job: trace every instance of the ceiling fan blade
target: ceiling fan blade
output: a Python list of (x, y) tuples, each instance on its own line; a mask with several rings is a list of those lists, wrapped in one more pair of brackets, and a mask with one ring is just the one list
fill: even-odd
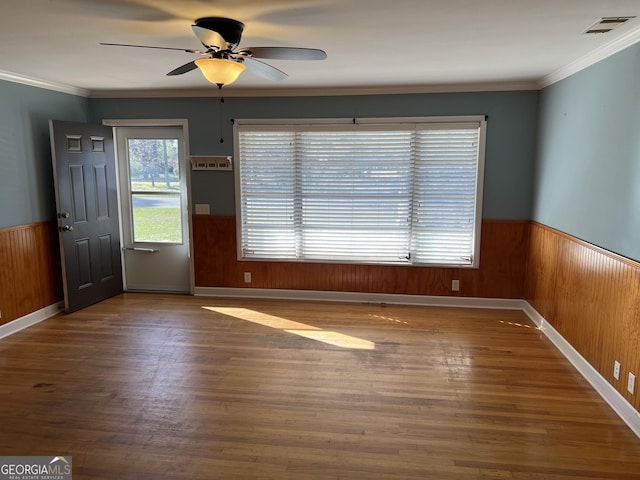
[(283, 80), (289, 76), (286, 73), (268, 64), (256, 59), (249, 57), (243, 58), (243, 63), (247, 68), (248, 71), (254, 74), (270, 80)]
[(156, 49), (169, 50), (180, 51), (189, 53), (200, 54), (207, 54), (199, 50), (179, 48), (167, 47), (154, 46), (140, 45), (129, 44), (109, 43), (105, 43), (101, 42), (100, 45), (109, 46), (131, 47), (140, 48)]
[(292, 60), (322, 60), (327, 58), (327, 53), (320, 49), (288, 47), (245, 47), (236, 52), (240, 55), (256, 58)]
[(167, 76), (172, 76), (179, 75), (190, 72), (191, 71), (197, 68), (195, 61), (191, 61), (167, 73)]
[(215, 48), (218, 50), (227, 50), (228, 48), (226, 40), (222, 37), (219, 33), (209, 29), (201, 27), (197, 25), (192, 25), (192, 30), (194, 34), (198, 37), (202, 44), (209, 48)]

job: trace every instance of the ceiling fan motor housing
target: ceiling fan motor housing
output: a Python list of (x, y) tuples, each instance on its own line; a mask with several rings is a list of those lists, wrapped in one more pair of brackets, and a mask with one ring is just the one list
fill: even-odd
[(233, 19), (222, 17), (203, 17), (195, 20), (195, 25), (204, 28), (217, 32), (224, 38), (227, 43), (230, 50), (234, 49), (239, 45), (244, 27), (243, 23)]

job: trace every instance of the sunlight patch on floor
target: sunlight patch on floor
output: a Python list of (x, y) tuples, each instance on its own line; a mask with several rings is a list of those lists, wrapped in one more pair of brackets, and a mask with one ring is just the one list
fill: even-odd
[(350, 349), (356, 349), (371, 350), (375, 349), (375, 343), (366, 340), (332, 331), (328, 331), (320, 328), (249, 309), (232, 307), (221, 307), (203, 306), (202, 308), (221, 314), (230, 316), (272, 328), (282, 330), (288, 333), (343, 348)]
[(500, 323), (503, 324), (507, 324), (513, 326), (527, 328), (532, 328), (531, 326), (524, 323), (514, 322), (510, 321), (506, 322), (501, 320)]

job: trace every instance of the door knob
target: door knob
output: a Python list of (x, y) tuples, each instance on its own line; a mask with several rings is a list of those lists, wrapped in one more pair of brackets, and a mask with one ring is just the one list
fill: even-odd
[(65, 225), (62, 227), (62, 231), (64, 232), (68, 232), (73, 231), (73, 226), (69, 225)]

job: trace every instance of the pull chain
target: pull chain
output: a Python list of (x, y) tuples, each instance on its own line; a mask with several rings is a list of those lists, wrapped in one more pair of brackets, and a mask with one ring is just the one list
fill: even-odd
[[(220, 143), (224, 143), (224, 139), (222, 133), (222, 105), (219, 105), (219, 121)], [(224, 103), (224, 99), (222, 91), (222, 88), (223, 84), (217, 84), (219, 88), (219, 96), (220, 100), (219, 102), (220, 104)]]

